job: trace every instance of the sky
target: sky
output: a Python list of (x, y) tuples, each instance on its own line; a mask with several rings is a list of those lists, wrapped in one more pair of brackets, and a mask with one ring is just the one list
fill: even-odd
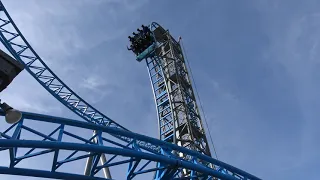
[[(304, 179), (317, 180), (320, 163), (320, 145), (316, 139), (320, 136), (319, 125), (320, 109), (320, 84), (317, 79), (320, 75), (320, 19), (320, 2), (316, 0), (250, 0), (236, 1), (210, 0), (190, 1), (110, 0), (65, 0), (49, 1), (31, 0), (27, 1), (17, 0), (2, 0), (17, 25), (31, 45), (55, 73), (78, 94), (95, 107), (130, 130), (153, 137), (157, 137), (157, 124), (155, 107), (146, 64), (135, 61), (134, 55), (125, 49), (128, 42), (127, 36), (140, 26), (154, 21), (169, 29), (172, 35), (177, 38), (181, 35), (186, 51), (186, 56), (190, 63), (219, 159), (264, 179), (282, 180), (287, 179)], [(1, 93), (1, 98), (19, 110), (80, 119), (62, 105), (40, 86), (25, 70), (16, 79), (5, 91)], [(2, 176), (12, 180), (21, 178)]]

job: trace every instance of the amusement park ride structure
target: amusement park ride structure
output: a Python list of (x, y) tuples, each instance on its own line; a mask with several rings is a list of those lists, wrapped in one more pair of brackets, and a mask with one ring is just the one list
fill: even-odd
[[(146, 61), (148, 69), (157, 110), (159, 131), (159, 140), (132, 132), (100, 112), (85, 101), (73, 91), (59, 78), (54, 74), (30, 45), (15, 24), (0, 0), (0, 41), (15, 60), (16, 73), (6, 85), (10, 84), (11, 80), (24, 68), (53, 96), (73, 112), (86, 121), (82, 121), (27, 112), (22, 112), (22, 116), (15, 110), (9, 106), (2, 106), (3, 111), (0, 110), (0, 116), (15, 117), (13, 124), (6, 129), (0, 132), (0, 151), (8, 153), (8, 165), (0, 167), (0, 174), (41, 177), (59, 179), (111, 179), (121, 174), (123, 179), (143, 179), (147, 177), (155, 179), (198, 179), (257, 180), (260, 179), (244, 171), (220, 161), (212, 157), (200, 114), (180, 44), (166, 30), (156, 23), (152, 23), (130, 37), (131, 45), (129, 49), (135, 53), (137, 61)], [(51, 154), (49, 161), (50, 168), (45, 169), (36, 167), (20, 165), (29, 160), (46, 154)], [(69, 164), (75, 162), (81, 163), (84, 161), (88, 162), (82, 165), (86, 172), (81, 172), (63, 169)], [(38, 124), (51, 126), (53, 130), (44, 132)], [(38, 139), (23, 135), (27, 132), (30, 133)], [(0, 79), (8, 78), (9, 76), (1, 74)], [(90, 132), (90, 136), (79, 132), (84, 131)], [(99, 176), (99, 172), (103, 172), (104, 177)]]

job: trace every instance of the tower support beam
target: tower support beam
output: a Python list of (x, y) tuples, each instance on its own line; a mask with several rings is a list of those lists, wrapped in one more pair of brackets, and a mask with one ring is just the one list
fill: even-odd
[[(211, 156), (209, 146), (194, 93), (181, 46), (170, 34), (168, 30), (166, 30), (156, 23), (152, 23), (149, 27), (149, 31), (137, 33), (133, 33), (135, 37), (129, 37), (131, 43), (130, 47), (137, 56), (138, 61), (145, 59), (147, 64), (158, 116), (159, 134), (159, 138), (164, 141), (201, 153), (208, 156)], [(184, 170), (185, 177), (191, 176), (191, 171)], [(180, 152), (179, 156), (185, 159), (191, 158)], [(157, 173), (158, 177), (162, 173)]]
[[(85, 167), (84, 175), (89, 176), (91, 175), (91, 173), (93, 165), (93, 154), (91, 157), (90, 155), (87, 159)], [(102, 167), (103, 171), (104, 177), (108, 179), (112, 179), (111, 173), (108, 167), (104, 167), (103, 169)], [(106, 158), (105, 154), (101, 154), (100, 159), (100, 164), (103, 165), (107, 162), (107, 158)], [(98, 143), (98, 141), (97, 137), (96, 137), (92, 140), (94, 143)], [(97, 135), (97, 133), (94, 129), (93, 136), (96, 136)], [(91, 152), (88, 154), (92, 154)]]

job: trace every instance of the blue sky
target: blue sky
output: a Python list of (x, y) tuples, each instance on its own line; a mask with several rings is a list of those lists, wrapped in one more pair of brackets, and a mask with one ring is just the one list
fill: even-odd
[[(58, 76), (62, 78), (70, 87), (98, 109), (132, 131), (157, 137), (156, 113), (151, 89), (145, 64), (136, 62), (132, 53), (126, 50), (127, 36), (140, 25), (155, 21), (171, 31), (174, 37), (182, 36), (195, 79), (217, 150), (219, 159), (247, 171), (264, 179), (303, 179), (307, 175), (310, 180), (316, 179), (320, 156), (320, 146), (316, 138), (320, 136), (318, 116), (320, 118), (320, 87), (318, 81), (320, 74), (319, 50), (320, 30), (320, 2), (316, 0), (270, 0), (232, 1), (212, 0), (190, 1), (107, 0), (27, 1), (15, 1), (3, 0), (4, 4), (20, 29), (33, 47)], [(78, 118), (47, 93), (25, 70), (0, 97), (20, 110), (67, 117)]]

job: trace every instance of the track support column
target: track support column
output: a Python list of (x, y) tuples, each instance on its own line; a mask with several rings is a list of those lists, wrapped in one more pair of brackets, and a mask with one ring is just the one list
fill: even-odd
[[(87, 158), (87, 160), (85, 168), (84, 175), (89, 176), (90, 176), (93, 162), (93, 156), (91, 156)], [(112, 177), (110, 171), (108, 167), (104, 167), (103, 169), (104, 177), (108, 179), (112, 179)], [(107, 162), (107, 158), (106, 158), (105, 154), (101, 154), (100, 160), (100, 164), (103, 165)], [(93, 140), (93, 142), (97, 143), (98, 141), (97, 137), (96, 136)], [(94, 131), (93, 136), (97, 135), (96, 134), (96, 131)], [(88, 153), (91, 154), (91, 153), (92, 152)]]

